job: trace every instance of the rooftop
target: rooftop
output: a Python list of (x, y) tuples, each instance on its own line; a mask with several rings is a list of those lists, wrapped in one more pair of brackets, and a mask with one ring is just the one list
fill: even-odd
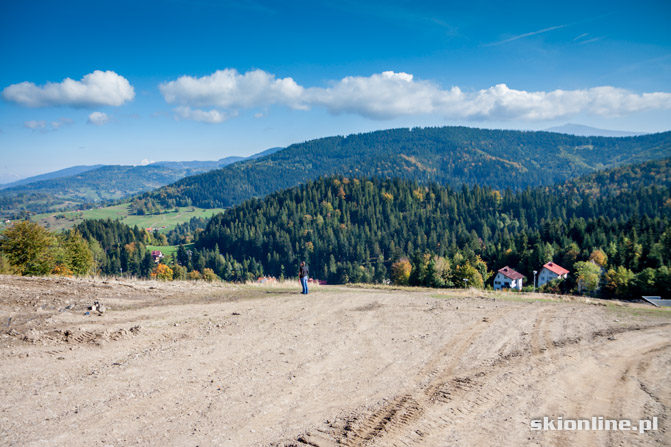
[(504, 267), (498, 270), (498, 272), (507, 277), (513, 280), (524, 278), (524, 277), (525, 276), (518, 272), (507, 266)]
[(569, 271), (562, 267), (552, 262), (547, 262), (543, 267), (558, 275), (563, 275), (569, 273)]

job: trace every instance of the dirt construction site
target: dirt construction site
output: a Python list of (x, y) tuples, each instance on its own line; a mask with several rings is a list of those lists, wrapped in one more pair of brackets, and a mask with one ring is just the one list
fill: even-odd
[[(322, 446), (671, 446), (671, 311), (646, 305), (544, 295), (381, 287), (319, 286), (302, 296), (298, 282), (279, 285), (236, 285), (219, 283), (16, 277), (0, 276), (0, 446)], [(594, 419), (629, 420), (635, 426), (654, 419), (656, 425), (634, 430), (558, 430), (556, 420)], [(537, 430), (531, 423), (547, 417), (555, 423)], [(90, 308), (96, 300), (104, 305), (104, 313)]]

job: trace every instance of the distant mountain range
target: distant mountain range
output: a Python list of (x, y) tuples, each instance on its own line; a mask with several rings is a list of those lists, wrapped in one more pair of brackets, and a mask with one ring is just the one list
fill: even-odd
[[(193, 174), (219, 168), (236, 162), (248, 159), (255, 159), (275, 152), (282, 149), (281, 147), (274, 147), (247, 157), (233, 156), (226, 157), (215, 161), (161, 161), (139, 166), (159, 166), (177, 170), (194, 171)], [(106, 166), (120, 166), (118, 165), (106, 165), (98, 164), (96, 165), (88, 165), (76, 166), (21, 179), (10, 183), (0, 184), (0, 190), (24, 185), (41, 181), (73, 176), (100, 168)]]
[(154, 191), (142, 194), (135, 199), (134, 206), (139, 211), (192, 205), (207, 208), (232, 206), (250, 198), (259, 197), (323, 176), (336, 175), (363, 177), (398, 178), (456, 186), (463, 184), (489, 186), (500, 189), (515, 189), (554, 184), (599, 170), (671, 156), (671, 132), (621, 138), (605, 137), (585, 137), (546, 132), (491, 130), (460, 127), (394, 129), (341, 137), (329, 137), (292, 145), (285, 149), (255, 160), (247, 160), (205, 173), (183, 179)]
[(104, 165), (100, 165), (80, 166), (76, 166), (63, 169), (43, 174), (22, 179), (6, 184), (0, 184), (0, 190), (24, 185), (40, 181), (72, 176), (88, 171), (99, 168)]
[(253, 160), (283, 149), (276, 147), (248, 157), (228, 157), (215, 161), (162, 161), (140, 166), (101, 165), (72, 167), (20, 180), (6, 185), (0, 185), (0, 214), (11, 215), (21, 211), (44, 212), (61, 209), (75, 208), (86, 203), (95, 203), (118, 200), (146, 191), (152, 190), (171, 183), (184, 177), (220, 168), (242, 160)]
[(578, 124), (568, 123), (567, 124), (560, 126), (548, 128), (546, 131), (551, 132), (581, 136), (593, 136), (616, 137), (621, 137), (645, 135), (645, 133), (632, 132), (628, 131), (612, 130), (601, 129)]

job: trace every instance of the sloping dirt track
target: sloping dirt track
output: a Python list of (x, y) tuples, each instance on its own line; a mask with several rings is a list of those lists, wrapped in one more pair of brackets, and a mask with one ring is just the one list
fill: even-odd
[[(670, 445), (671, 312), (634, 305), (607, 305), (599, 301), (551, 299), (538, 295), (526, 298), (473, 291), (397, 290), (388, 288), (320, 287), (303, 297), (298, 286), (244, 286), (182, 282), (166, 283), (107, 280), (31, 279), (3, 276), (0, 285), (0, 445), (27, 446), (159, 445), (164, 446), (403, 446), (556, 445), (561, 446)], [(529, 421), (545, 416), (578, 419), (596, 417), (633, 420), (658, 418), (659, 430), (642, 433), (610, 431), (533, 431)], [(95, 299), (109, 307), (104, 315), (83, 315)]]

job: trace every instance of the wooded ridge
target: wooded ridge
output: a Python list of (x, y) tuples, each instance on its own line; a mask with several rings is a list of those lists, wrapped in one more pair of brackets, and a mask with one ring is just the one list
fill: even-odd
[(394, 129), (340, 137), (329, 137), (296, 144), (268, 156), (227, 166), (210, 172), (185, 178), (165, 187), (138, 196), (132, 205), (140, 212), (193, 205), (205, 208), (233, 206), (253, 197), (263, 197), (268, 194), (328, 175), (342, 175), (361, 178), (400, 178), (424, 183), (433, 182), (454, 187), (462, 184), (488, 186), (498, 189), (517, 189), (554, 184), (598, 170), (671, 156), (671, 132), (623, 138), (605, 137), (582, 137), (546, 132), (493, 130), (459, 127)]

